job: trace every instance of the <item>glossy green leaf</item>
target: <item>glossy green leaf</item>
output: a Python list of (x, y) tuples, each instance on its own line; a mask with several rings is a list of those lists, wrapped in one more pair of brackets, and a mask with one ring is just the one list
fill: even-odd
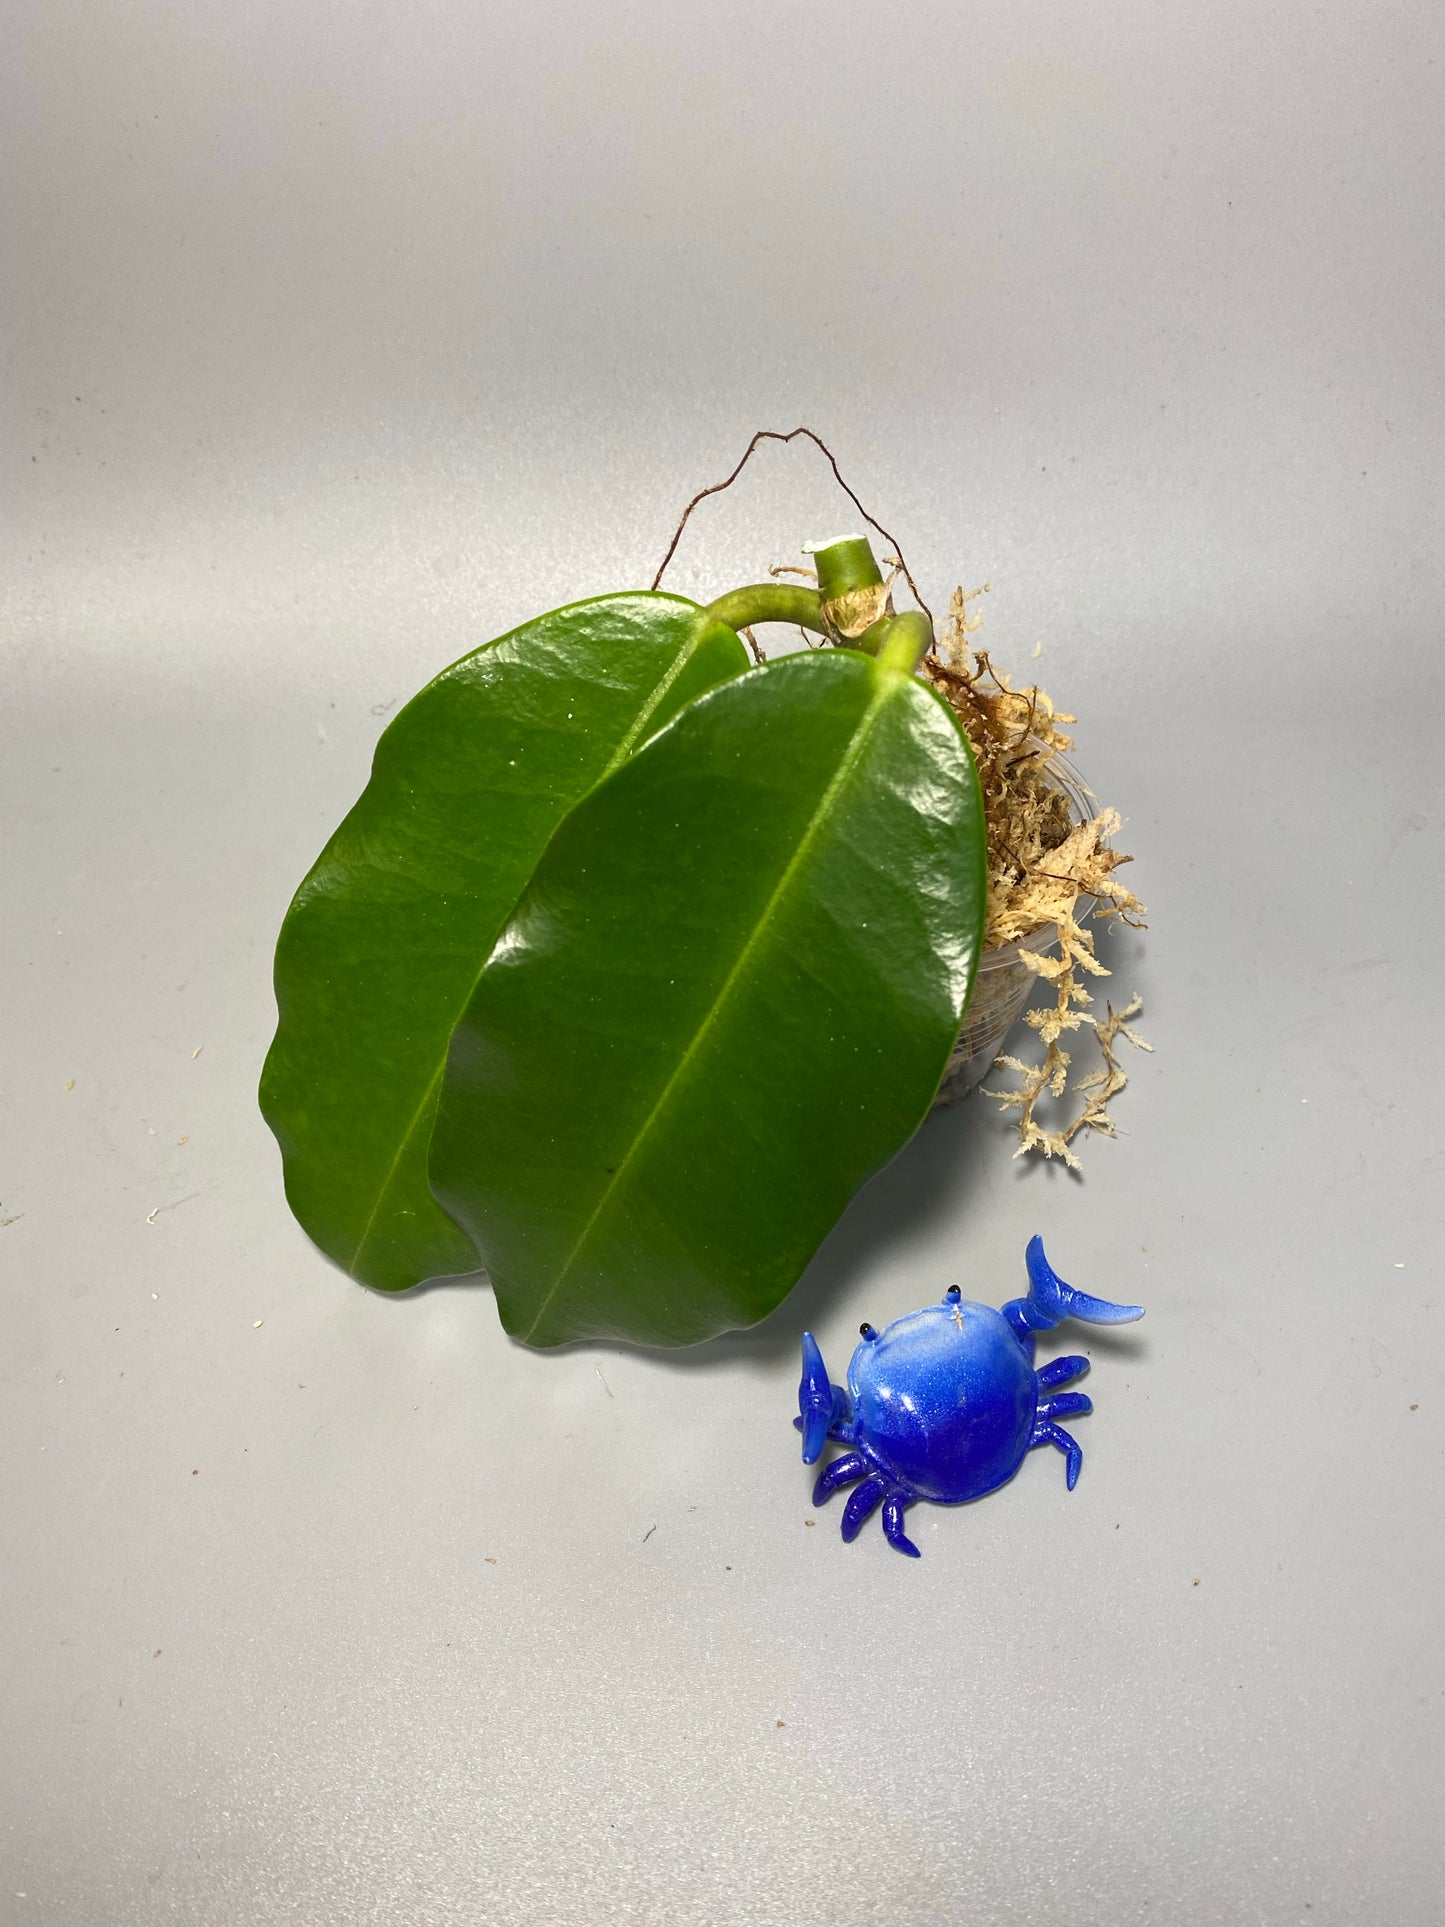
[(282, 1146), (288, 1201), (309, 1235), (353, 1276), (381, 1289), (403, 1289), (428, 1278), (473, 1271), (479, 1262), (470, 1240), (439, 1208), (426, 1183), (426, 1155), (449, 1036), (499, 932), (556, 826), (578, 799), (693, 698), (748, 666), (738, 636), (683, 598), (645, 593), (604, 597), (557, 610), (460, 659), (418, 694), (381, 735), (367, 788), (300, 887), (282, 928), (274, 972), (280, 1023), (262, 1076), (261, 1108)]
[(928, 1111), (960, 1025), (981, 941), (985, 901), (984, 815), (975, 768), (952, 712), (912, 676), (856, 652), (832, 650), (775, 661), (705, 696), (585, 799), (562, 826), (508, 923), (455, 1033), (432, 1147), (432, 1186), (482, 1253), (509, 1333), (539, 1347), (588, 1336), (678, 1346), (756, 1322), (780, 1303), (857, 1187), (897, 1151)]

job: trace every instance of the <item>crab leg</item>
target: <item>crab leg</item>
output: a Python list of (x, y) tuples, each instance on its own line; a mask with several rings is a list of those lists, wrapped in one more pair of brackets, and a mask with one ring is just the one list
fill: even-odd
[(1052, 1444), (1066, 1456), (1066, 1485), (1069, 1490), (1074, 1490), (1082, 1467), (1082, 1448), (1066, 1430), (1046, 1419), (1040, 1419), (1036, 1424), (1030, 1443), (1030, 1449), (1045, 1444)]
[(1090, 1368), (1090, 1359), (1081, 1355), (1070, 1355), (1058, 1358), (1039, 1368), (1036, 1374), (1038, 1385), (1042, 1388), (1049, 1388), (1063, 1384), (1088, 1372)]
[(882, 1516), (882, 1528), (887, 1541), (898, 1551), (910, 1557), (917, 1558), (921, 1556), (919, 1550), (904, 1532), (904, 1514), (907, 1507), (914, 1502), (915, 1495), (906, 1488), (896, 1487), (889, 1491), (884, 1501)]
[(1093, 1408), (1091, 1399), (1085, 1394), (1074, 1392), (1064, 1392), (1042, 1401), (1036, 1410), (1038, 1418), (1045, 1421), (1091, 1413)]
[(887, 1489), (883, 1480), (876, 1475), (871, 1475), (851, 1493), (846, 1505), (841, 1523), (841, 1534), (844, 1542), (851, 1542), (857, 1535), (865, 1521), (883, 1500)]
[(816, 1506), (820, 1506), (839, 1488), (864, 1477), (870, 1469), (866, 1460), (859, 1453), (854, 1452), (843, 1455), (829, 1464), (823, 1471), (815, 1483), (812, 1502)]

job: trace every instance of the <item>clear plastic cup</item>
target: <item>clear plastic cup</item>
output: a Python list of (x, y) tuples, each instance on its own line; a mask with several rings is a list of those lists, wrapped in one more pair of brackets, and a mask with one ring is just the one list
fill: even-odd
[[(936, 1105), (952, 1103), (967, 1094), (986, 1077), (1007, 1035), (1018, 1022), (1039, 979), (1019, 958), (1023, 950), (1047, 955), (1058, 943), (1058, 926), (1049, 923), (1010, 944), (987, 949), (981, 957), (959, 1035), (935, 1101)], [(1091, 793), (1071, 765), (1063, 758), (1055, 755), (1049, 770), (1069, 798), (1074, 823), (1088, 822), (1098, 811)], [(1081, 894), (1076, 905), (1075, 920), (1082, 922), (1094, 912), (1097, 899)]]

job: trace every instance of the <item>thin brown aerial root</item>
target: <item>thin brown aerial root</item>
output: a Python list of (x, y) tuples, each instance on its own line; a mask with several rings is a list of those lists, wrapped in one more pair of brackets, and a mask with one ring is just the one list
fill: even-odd
[(731, 487), (761, 443), (765, 441), (788, 443), (799, 437), (804, 437), (813, 443), (827, 460), (837, 483), (866, 522), (889, 546), (915, 600), (932, 623), (932, 612), (922, 598), (913, 577), (902, 560), (901, 550), (896, 540), (867, 510), (844, 478), (834, 455), (817, 433), (804, 425), (785, 432), (762, 429), (755, 432), (734, 469), (723, 481), (703, 488), (687, 504), (652, 583), (652, 590), (657, 590), (677, 548), (692, 513), (702, 501)]

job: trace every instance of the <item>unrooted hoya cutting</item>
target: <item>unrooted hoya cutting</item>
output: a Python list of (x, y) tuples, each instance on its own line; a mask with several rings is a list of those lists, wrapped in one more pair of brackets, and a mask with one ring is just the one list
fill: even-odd
[[(1016, 689), (969, 640), (982, 622), (967, 606), (987, 590), (955, 590), (941, 640), (920, 667), (959, 718), (978, 764), (987, 815), (988, 870), (986, 951), (1014, 947), (1019, 963), (1055, 989), (1055, 1004), (1023, 1013), (1045, 1047), (1041, 1063), (1000, 1056), (994, 1064), (1016, 1070), (1022, 1082), (1014, 1089), (984, 1092), (1019, 1112), (1017, 1156), (1034, 1149), (1079, 1168), (1072, 1144), (1084, 1129), (1116, 1134), (1107, 1105), (1128, 1080), (1112, 1048), (1120, 1034), (1145, 1051), (1151, 1048), (1127, 1024), (1142, 1006), (1137, 995), (1118, 1013), (1106, 1002), (1104, 1019), (1094, 1016), (1082, 976), (1107, 976), (1084, 918), (1116, 919), (1142, 928), (1143, 906), (1113, 875), (1130, 857), (1111, 848), (1109, 839), (1122, 825), (1117, 812), (1105, 809), (1079, 822), (1059, 761), (1073, 743), (1059, 726), (1076, 719), (1056, 710), (1038, 685)], [(807, 647), (848, 646), (881, 615), (893, 615), (891, 589), (901, 576), (925, 614), (933, 618), (899, 552), (883, 557), (892, 574), (864, 595), (823, 604), (823, 641), (801, 630)], [(824, 455), (838, 483), (866, 523), (894, 549), (897, 544), (848, 485), (831, 450), (811, 428), (798, 427), (786, 433), (759, 429), (728, 477), (699, 491), (686, 506), (652, 586), (657, 589), (695, 507), (732, 486), (761, 444), (806, 438)], [(1015, 972), (980, 973), (955, 1059), (971, 1057), (970, 1035), (996, 1035), (1018, 995)], [(1059, 1038), (1086, 1026), (1095, 1031), (1104, 1067), (1069, 1083), (1071, 1057)], [(1042, 1097), (1061, 1098), (1069, 1090), (1080, 1102), (1073, 1117), (1051, 1132), (1035, 1116)], [(769, 574), (818, 579), (811, 569), (779, 564)], [(742, 629), (757, 662), (766, 659), (750, 629)]]
[[(1083, 976), (1107, 976), (1084, 920), (1090, 915), (1143, 926), (1143, 905), (1113, 874), (1131, 858), (1109, 845), (1122, 820), (1112, 808), (1076, 822), (1058, 764), (1073, 742), (1060, 726), (1077, 719), (1058, 710), (1038, 685), (1017, 689), (970, 640), (982, 621), (967, 606), (988, 590), (971, 591), (955, 590), (940, 644), (924, 660), (925, 673), (959, 718), (977, 762), (985, 800), (988, 841), (987, 948), (1017, 944), (1020, 962), (1055, 990), (1055, 1002), (1024, 1014), (1045, 1048), (1041, 1062), (1003, 1055), (995, 1062), (1019, 1074), (1016, 1088), (984, 1092), (1019, 1112), (1017, 1156), (1034, 1149), (1079, 1168), (1073, 1142), (1085, 1129), (1116, 1135), (1108, 1104), (1128, 1080), (1113, 1049), (1119, 1036), (1150, 1050), (1127, 1022), (1142, 1008), (1137, 995), (1117, 1014), (1107, 1001), (1103, 1019), (1093, 1014)], [(1059, 1042), (1065, 1031), (1094, 1030), (1104, 1066), (1070, 1084), (1071, 1053)], [(1043, 1096), (1062, 1097), (1068, 1089), (1080, 1100), (1074, 1114), (1059, 1129), (1049, 1130), (1035, 1116)], [(1041, 947), (1030, 950), (1027, 939), (1038, 933)], [(1051, 954), (1053, 930), (1057, 931), (1058, 955)]]

